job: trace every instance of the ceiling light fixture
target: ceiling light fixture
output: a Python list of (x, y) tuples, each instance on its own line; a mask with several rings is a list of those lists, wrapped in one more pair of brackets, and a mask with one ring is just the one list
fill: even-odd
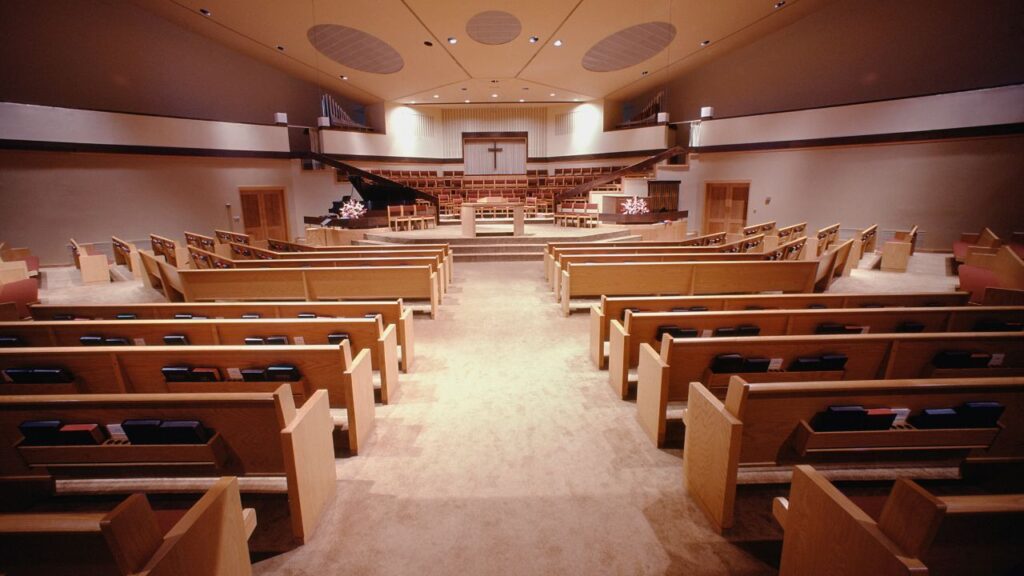
[(553, 44), (556, 47), (560, 47), (564, 44), (563, 43), (560, 39), (556, 39)]
[(536, 43), (539, 41), (539, 37), (535, 36), (530, 36), (529, 39), (529, 41), (531, 44)]
[(276, 48), (279, 51), (283, 52), (285, 51), (285, 47), (282, 45), (277, 45)]
[(551, 97), (555, 97), (556, 95), (556, 93), (550, 93), (549, 96)]
[(525, 102), (525, 100), (523, 99), (519, 99), (520, 104), (521, 103)]
[(467, 99), (463, 101), (466, 103), (470, 103), (471, 101), (472, 100)]
[(581, 100), (578, 98), (574, 98), (573, 100), (574, 102), (578, 102)]
[(416, 104), (416, 102), (417, 101), (413, 100), (408, 103), (410, 104)]
[(346, 75), (342, 75), (341, 74), (340, 79), (346, 81), (348, 80), (348, 76)]
[(436, 99), (440, 98), (439, 94), (435, 94), (432, 96), (435, 100)]
[(496, 93), (494, 93), (492, 94), (491, 95), (492, 98), (497, 98), (498, 96), (498, 94)]
[(433, 46), (433, 42), (429, 41), (424, 41), (423, 44), (428, 47), (432, 47)]
[(645, 70), (643, 71), (642, 71), (641, 75), (644, 76), (648, 75), (650, 73), (646, 70)]
[(204, 16), (208, 17), (212, 16), (212, 15), (211, 11), (205, 8), (201, 8), (197, 11)]
[(779, 1), (775, 3), (773, 7), (776, 9), (778, 9), (782, 7), (786, 4), (786, 0), (779, 0)]
[(708, 45), (712, 42), (709, 40), (703, 40), (699, 45), (703, 47)]
[(448, 43), (452, 45), (454, 45), (458, 42), (457, 38), (453, 37), (449, 37), (447, 40)]
[(466, 91), (469, 89), (465, 87), (463, 87), (459, 89), (462, 91)]

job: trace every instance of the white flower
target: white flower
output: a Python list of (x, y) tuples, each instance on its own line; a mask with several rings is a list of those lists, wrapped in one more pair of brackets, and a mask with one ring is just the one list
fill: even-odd
[(623, 208), (625, 214), (629, 215), (648, 214), (649, 210), (645, 200), (638, 197), (630, 197), (625, 203)]
[(347, 219), (357, 219), (366, 214), (366, 208), (362, 203), (353, 199), (351, 199), (342, 205), (340, 211), (341, 217)]

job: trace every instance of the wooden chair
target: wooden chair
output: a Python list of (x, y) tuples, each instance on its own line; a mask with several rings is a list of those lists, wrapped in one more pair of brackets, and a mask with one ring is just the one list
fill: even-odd
[(36, 575), (57, 576), (82, 574), (86, 565), (89, 574), (117, 576), (145, 575), (164, 576), (192, 573), (214, 576), (244, 576), (252, 574), (247, 541), (256, 526), (256, 514), (252, 508), (242, 509), (238, 481), (235, 477), (224, 477), (215, 482), (195, 504), (183, 511), (183, 516), (165, 533), (161, 528), (157, 516), (144, 494), (138, 493), (129, 496), (110, 511), (28, 512), (0, 514), (0, 571), (13, 575)]
[(405, 205), (389, 205), (387, 208), (387, 213), (388, 225), (391, 230), (400, 231), (404, 228), (406, 230), (411, 230), (413, 217)]
[(1021, 552), (1024, 542), (1019, 526), (1024, 517), (1024, 494), (981, 494), (940, 496), (931, 493), (911, 480), (904, 478), (897, 480), (877, 519), (866, 512), (811, 466), (802, 465), (795, 468), (789, 498), (776, 498), (773, 507), (774, 515), (785, 530), (779, 575), (786, 576), (813, 574), (903, 576), (926, 574), (940, 576), (966, 574), (1016, 574), (1022, 570)]

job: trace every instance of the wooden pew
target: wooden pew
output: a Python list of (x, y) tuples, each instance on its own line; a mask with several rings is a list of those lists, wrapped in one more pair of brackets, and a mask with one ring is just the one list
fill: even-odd
[(627, 310), (623, 321), (612, 319), (610, 323), (609, 368), (609, 382), (613, 390), (624, 398), (628, 395), (630, 369), (638, 367), (640, 347), (645, 344), (655, 347), (660, 345), (659, 327), (674, 326), (696, 330), (696, 337), (706, 338), (713, 337), (717, 331), (743, 326), (757, 328), (760, 336), (817, 335), (823, 326), (844, 330), (848, 333), (953, 332), (992, 331), (997, 325), (1008, 331), (1014, 323), (1019, 328), (1024, 322), (1024, 307), (960, 307), (781, 310), (696, 312), (671, 312), (637, 313)]
[[(298, 409), (286, 384), (268, 392), (238, 393), (55, 395), (0, 396), (0, 477), (17, 479), (44, 474), (58, 480), (56, 496), (69, 498), (108, 494), (143, 492), (151, 495), (201, 493), (223, 476), (238, 476), (243, 500), (251, 502), (261, 520), (250, 544), (255, 551), (285, 550), (310, 538), (337, 488), (336, 464), (332, 436), (334, 431), (326, 391), (317, 391)], [(23, 445), (19, 424), (31, 420), (59, 420), (65, 423), (116, 424), (128, 419), (197, 420), (213, 434), (205, 444), (129, 444), (110, 439), (99, 445), (45, 446)], [(276, 515), (288, 524), (286, 543), (271, 530)]]
[[(731, 338), (674, 339), (667, 334), (661, 340), (660, 351), (647, 344), (641, 345), (638, 373), (637, 406), (641, 426), (655, 444), (662, 446), (664, 439), (667, 412), (670, 403), (687, 401), (690, 382), (702, 382), (712, 393), (723, 394), (733, 373), (714, 373), (710, 368), (715, 357), (724, 354), (739, 354), (745, 358), (755, 357), (771, 359), (768, 372), (745, 372), (738, 375), (751, 382), (783, 382), (825, 380), (848, 380), (1014, 376), (1024, 374), (1024, 334), (1017, 332), (969, 333), (951, 332), (916, 334), (874, 334), (823, 336), (782, 336)], [(993, 365), (985, 368), (936, 368), (931, 361), (941, 352), (955, 350), (993, 354)], [(818, 357), (824, 354), (842, 354), (848, 358), (842, 370), (796, 371), (788, 369), (800, 357)]]
[(223, 244), (229, 244), (233, 242), (235, 243), (248, 245), (252, 243), (250, 235), (217, 229), (215, 231), (215, 237), (218, 243)]
[(386, 405), (399, 388), (396, 326), (383, 324), (381, 316), (373, 318), (317, 319), (262, 319), (258, 321), (217, 319), (213, 320), (120, 320), (0, 322), (0, 336), (17, 337), (24, 347), (66, 347), (79, 346), (83, 337), (100, 335), (105, 338), (123, 338), (133, 345), (164, 345), (164, 336), (174, 335), (186, 337), (188, 345), (214, 346), (219, 345), (245, 345), (248, 337), (286, 336), (291, 345), (327, 345), (331, 334), (347, 333), (353, 354), (365, 350), (370, 351), (371, 365), (380, 375), (381, 402)]
[(780, 262), (712, 262), (652, 263), (572, 264), (563, 272), (561, 301), (563, 315), (569, 316), (571, 298), (584, 296), (653, 295), (693, 295), (722, 293), (791, 292), (813, 292), (818, 266), (818, 261), (784, 261)]
[(910, 231), (896, 231), (895, 235), (893, 239), (884, 243), (882, 252), (881, 267), (883, 271), (903, 272), (907, 269), (909, 258), (914, 253), (918, 234), (918, 227), (914, 226)]
[[(689, 383), (689, 400), (685, 413), (686, 431), (683, 467), (688, 493), (699, 502), (718, 531), (732, 526), (739, 471), (827, 460), (830, 466), (852, 468), (958, 466), (970, 455), (990, 463), (1019, 460), (1024, 434), (1024, 378), (911, 379), (875, 380), (750, 383), (738, 374), (730, 377), (725, 403), (700, 382)], [(1006, 406), (998, 428), (917, 429), (906, 423), (888, 430), (833, 432), (815, 431), (810, 425), (816, 414), (836, 405), (860, 405), (871, 408), (908, 408), (914, 415), (927, 408), (957, 407), (967, 401), (996, 401)]]
[[(73, 382), (57, 384), (27, 384), (0, 382), (0, 394), (116, 394), (239, 392), (269, 392), (277, 389), (281, 382), (244, 382), (239, 371), (248, 368), (262, 368), (276, 364), (292, 365), (298, 369), (301, 377), (290, 385), (298, 403), (307, 402), (317, 390), (327, 390), (331, 407), (345, 410), (350, 448), (354, 454), (372, 431), (374, 423), (374, 401), (372, 373), (368, 350), (362, 350), (353, 358), (349, 341), (342, 341), (341, 345), (273, 346), (108, 346), (36, 348), (0, 348), (0, 369), (32, 367), (63, 367), (73, 375)], [(213, 382), (167, 382), (161, 372), (162, 367), (182, 365), (218, 369), (221, 380)]]
[(425, 300), (429, 302), (431, 318), (436, 317), (439, 303), (438, 280), (429, 266), (403, 266), (396, 267), (300, 268), (237, 270), (186, 270), (176, 271), (177, 280), (180, 285), (182, 300), (192, 302), (225, 300), (248, 301), (376, 299), (399, 298), (405, 300)]
[(187, 246), (210, 252), (222, 257), (226, 257), (230, 255), (229, 245), (218, 242), (216, 238), (196, 233), (185, 231), (184, 235)]
[(112, 239), (114, 259), (115, 265), (122, 265), (128, 268), (136, 279), (141, 279), (143, 274), (142, 267), (138, 250), (134, 244), (120, 239), (115, 236)]
[(817, 242), (815, 256), (819, 257), (827, 251), (838, 239), (839, 231), (841, 224), (837, 223), (818, 230), (816, 237)]
[(15, 267), (19, 270), (24, 269), (29, 277), (39, 277), (39, 261), (38, 257), (31, 254), (31, 250), (26, 247), (9, 247), (6, 242), (0, 240), (0, 271), (6, 270), (10, 267)]
[(872, 254), (876, 251), (877, 243), (877, 235), (878, 225), (875, 224), (859, 232), (856, 238), (855, 248), (858, 260), (863, 258), (865, 254)]
[(579, 241), (565, 242), (548, 242), (545, 249), (545, 272), (546, 278), (550, 278), (556, 253), (564, 249), (569, 250), (576, 248), (599, 248), (603, 249), (612, 248), (640, 248), (661, 246), (670, 247), (708, 247), (726, 243), (726, 233), (721, 232), (690, 238), (682, 241), (677, 240), (639, 241), (634, 240), (613, 242), (583, 242)]
[(184, 289), (178, 272), (178, 268), (170, 264), (163, 259), (148, 251), (139, 251), (140, 259), (144, 273), (143, 281), (147, 285), (161, 292), (169, 302), (184, 302)]
[(977, 252), (990, 254), (995, 252), (1002, 244), (1000, 237), (995, 234), (992, 230), (986, 227), (979, 233), (962, 233), (960, 239), (954, 243), (952, 248), (954, 256), (954, 272), (958, 266), (966, 261), (969, 254)]
[(957, 268), (959, 283), (959, 289), (972, 293), (971, 301), (975, 303), (983, 302), (987, 289), (994, 288), (1008, 290), (1024, 290), (1024, 260), (1008, 246), (1003, 246), (991, 254), (980, 252), (973, 252), (969, 254), (965, 262)]
[(400, 298), (396, 300), (348, 302), (263, 302), (241, 303), (160, 303), (92, 305), (36, 305), (29, 308), (33, 319), (43, 321), (136, 319), (143, 320), (168, 320), (197, 317), (216, 319), (234, 318), (256, 320), (267, 318), (298, 318), (302, 315), (312, 315), (317, 318), (359, 318), (369, 316), (380, 316), (385, 326), (395, 325), (402, 371), (409, 372), (414, 364), (414, 331), (412, 310), (405, 308)]
[[(307, 252), (338, 252), (337, 257), (347, 257), (342, 253), (355, 252), (383, 252), (417, 250), (442, 251), (448, 275), (448, 282), (451, 283), (451, 274), (453, 267), (453, 254), (449, 244), (445, 243), (419, 244), (376, 244), (354, 245), (329, 245), (315, 246), (283, 242), (278, 240), (268, 240), (268, 249), (283, 252), (295, 252), (284, 257), (291, 258), (297, 258), (306, 257), (301, 255)], [(301, 247), (301, 250), (279, 250), (272, 247), (276, 244), (278, 246), (285, 246), (289, 248)], [(335, 257), (332, 255), (324, 257)], [(320, 256), (310, 256), (316, 258)]]
[(1024, 541), (1019, 526), (1024, 517), (1024, 494), (1006, 494), (934, 495), (909, 479), (899, 479), (893, 487), (877, 521), (811, 466), (802, 465), (795, 468), (789, 499), (777, 498), (773, 506), (776, 517), (785, 530), (779, 575), (786, 576), (813, 574), (903, 576), (926, 574), (937, 576), (969, 574), (1019, 574)]
[[(670, 312), (676, 309), (702, 308), (706, 311), (735, 311), (764, 309), (845, 308), (963, 306), (967, 304), (970, 294), (965, 292), (947, 293), (887, 293), (870, 294), (860, 293), (836, 293), (793, 295), (773, 295), (683, 296), (624, 296), (616, 297), (602, 296), (601, 302), (591, 307), (590, 349), (592, 359), (599, 368), (605, 369), (605, 344), (609, 341), (610, 321), (614, 319), (624, 320), (626, 309), (638, 312)], [(38, 306), (32, 308), (34, 313)]]
[(242, 508), (237, 477), (224, 477), (215, 482), (195, 504), (182, 511), (182, 517), (165, 533), (156, 514), (144, 494), (138, 493), (129, 496), (110, 511), (29, 512), (0, 514), (0, 571), (11, 576), (69, 576), (82, 574), (86, 565), (90, 575), (129, 576), (133, 575), (166, 576), (188, 573), (189, 567), (211, 576), (244, 576), (252, 574), (247, 541), (256, 526), (255, 510)]
[(75, 267), (81, 271), (81, 278), (83, 283), (106, 282), (110, 282), (111, 278), (107, 256), (99, 252), (92, 244), (82, 244), (72, 238), (69, 240)]
[(819, 292), (823, 292), (827, 291), (836, 278), (842, 275), (847, 268), (847, 264), (850, 259), (850, 255), (853, 247), (853, 240), (848, 240), (841, 244), (833, 247), (828, 250), (818, 258), (818, 266), (814, 286), (814, 291)]
[(186, 246), (180, 246), (176, 241), (151, 233), (150, 238), (152, 251), (155, 256), (163, 256), (166, 262), (175, 267), (186, 268), (189, 264), (190, 258)]
[(786, 242), (793, 238), (805, 236), (807, 222), (803, 222), (777, 229), (777, 234), (780, 243)]

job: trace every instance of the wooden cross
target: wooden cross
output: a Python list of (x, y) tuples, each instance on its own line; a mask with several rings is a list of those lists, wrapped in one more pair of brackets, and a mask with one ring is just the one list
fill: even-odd
[(497, 147), (497, 141), (493, 142), (493, 147), (486, 149), (493, 154), (493, 160), (494, 166), (493, 166), (496, 171), (497, 167), (497, 154), (504, 149)]

